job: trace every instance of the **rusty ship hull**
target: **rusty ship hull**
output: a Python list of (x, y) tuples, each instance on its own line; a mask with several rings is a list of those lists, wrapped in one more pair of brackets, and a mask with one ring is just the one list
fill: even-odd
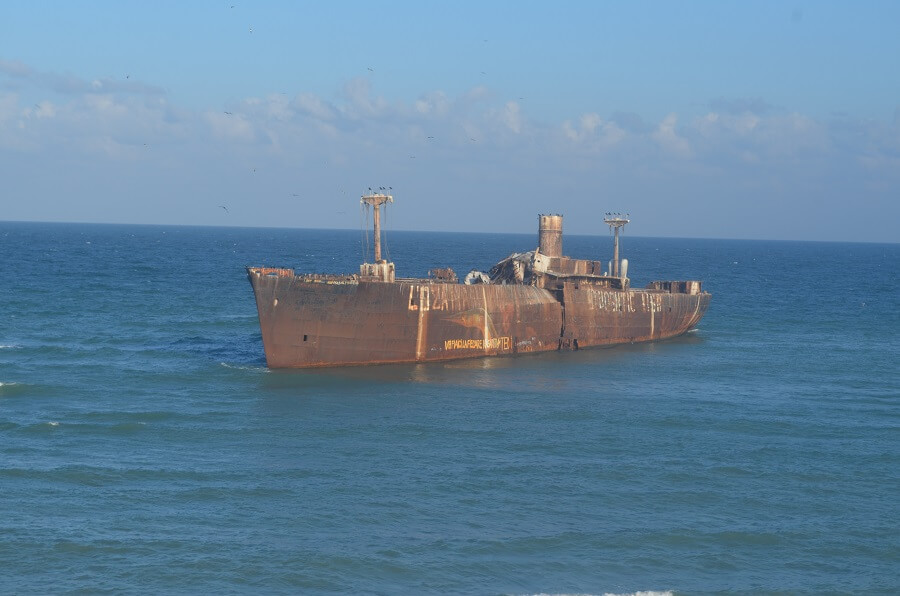
[(433, 361), (583, 348), (658, 340), (680, 335), (695, 327), (709, 307), (710, 294), (703, 291), (701, 281), (656, 281), (641, 289), (632, 289), (627, 274), (627, 260), (619, 260), (619, 230), (629, 219), (608, 216), (605, 220), (615, 232), (614, 258), (606, 264), (592, 260), (570, 258), (562, 255), (562, 215), (539, 215), (539, 248), (504, 258), (487, 273), (472, 270), (461, 284), (451, 269), (432, 269), (428, 278), (396, 279), (393, 263), (381, 259), (379, 212), (394, 199), (387, 194), (365, 194), (360, 202), (374, 209), (374, 263), (362, 263), (359, 274), (345, 275), (298, 274), (292, 269), (248, 266), (247, 273), (255, 295), (266, 361), (269, 368), (296, 368)]
[(597, 287), (582, 281), (561, 283), (562, 288), (550, 290), (529, 285), (460, 284), (438, 283), (431, 280), (362, 281), (338, 277), (296, 275), (292, 270), (252, 267), (247, 270), (255, 294), (267, 364), (271, 368), (295, 368), (431, 361), (584, 348), (663, 339), (680, 335), (692, 329), (707, 310), (710, 294), (673, 292), (670, 287), (626, 290)]
[(475, 356), (538, 351), (558, 348), (561, 306), (549, 293), (534, 287), (448, 284), (436, 284), (423, 280), (415, 281), (336, 283), (332, 280), (315, 280), (295, 275), (289, 270), (270, 270), (250, 268), (249, 274), (256, 296), (267, 366), (276, 368), (372, 364), (376, 363), (433, 361)]

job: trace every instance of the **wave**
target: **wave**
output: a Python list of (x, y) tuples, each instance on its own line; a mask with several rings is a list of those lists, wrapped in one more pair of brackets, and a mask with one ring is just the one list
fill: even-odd
[(238, 320), (253, 320), (258, 318), (258, 314), (254, 312), (251, 314), (228, 314), (219, 316), (219, 320), (225, 320), (229, 321)]
[(46, 433), (54, 432), (61, 424), (58, 420), (48, 420), (50, 421), (28, 423), (22, 424), (12, 423), (3, 426), (3, 430), (14, 430), (29, 435), (42, 435)]
[(0, 382), (0, 396), (9, 396), (22, 394), (28, 391), (30, 386), (26, 384), (17, 382)]
[(15, 344), (0, 344), (0, 349), (16, 349), (20, 348), (20, 346)]
[(112, 424), (87, 423), (79, 421), (46, 420), (27, 424), (15, 424), (9, 429), (0, 426), (2, 430), (18, 430), (27, 435), (42, 435), (49, 433), (65, 431), (68, 435), (84, 435), (109, 437), (120, 436), (130, 436), (145, 431), (149, 426), (145, 421), (124, 421)]

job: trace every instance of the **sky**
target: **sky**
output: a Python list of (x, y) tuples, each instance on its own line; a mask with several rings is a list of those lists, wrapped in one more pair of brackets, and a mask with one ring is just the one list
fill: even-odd
[(756, 1), (353, 2), (245, 1), (90, 1), (4, 0), (0, 5), (0, 220), (354, 229), (360, 226), (360, 196), (372, 188), (388, 187), (394, 198), (384, 223), (395, 230), (531, 233), (540, 213), (563, 213), (566, 234), (606, 234), (605, 212), (629, 213), (629, 233), (638, 236), (900, 242), (900, 2)]

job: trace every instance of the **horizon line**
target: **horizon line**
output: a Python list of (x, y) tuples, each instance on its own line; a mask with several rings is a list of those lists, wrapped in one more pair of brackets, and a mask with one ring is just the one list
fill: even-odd
[[(300, 227), (253, 225), (190, 224), (114, 222), (67, 221), (18, 220), (0, 220), (0, 224), (25, 224), (117, 226), (154, 227), (210, 228), (254, 229), (265, 230), (313, 230), (346, 231), (358, 232), (359, 228), (331, 227)], [(671, 236), (629, 234), (628, 237), (639, 238), (680, 239), (687, 240), (727, 240), (761, 242), (835, 243), (840, 244), (878, 244), (895, 245), (900, 244), (900, 240), (895, 241), (879, 240), (841, 240), (729, 237)], [(387, 232), (454, 234), (529, 235), (533, 232), (507, 232), (407, 229), (391, 229)], [(585, 237), (599, 236), (602, 234), (582, 233), (564, 233), (564, 236)]]

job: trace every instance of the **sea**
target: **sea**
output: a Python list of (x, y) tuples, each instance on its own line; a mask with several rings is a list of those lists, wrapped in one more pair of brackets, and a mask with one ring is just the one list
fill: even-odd
[[(900, 583), (900, 244), (649, 238), (624, 234), (621, 244), (634, 287), (656, 280), (700, 279), (713, 300), (696, 330), (672, 340), (599, 349), (418, 364), (292, 371), (267, 370), (247, 265), (288, 266), (303, 272), (356, 272), (370, 243), (359, 230), (270, 229), (0, 222), (0, 592), (7, 594), (199, 593), (332, 594), (898, 594)], [(422, 277), (433, 267), (486, 270), (502, 258), (537, 246), (536, 234), (433, 233), (392, 231), (385, 240), (400, 277)], [(612, 239), (604, 228), (595, 236), (565, 236), (564, 254), (606, 261), (612, 256)]]

